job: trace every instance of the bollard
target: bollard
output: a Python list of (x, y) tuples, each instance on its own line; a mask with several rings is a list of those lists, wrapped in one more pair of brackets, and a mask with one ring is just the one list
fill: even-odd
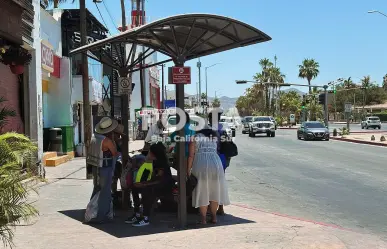
[(371, 137), (371, 141), (375, 141), (375, 136), (373, 134)]

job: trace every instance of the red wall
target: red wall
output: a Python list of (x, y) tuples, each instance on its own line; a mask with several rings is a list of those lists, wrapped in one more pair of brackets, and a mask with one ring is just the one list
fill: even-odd
[(20, 85), (18, 81), (18, 76), (11, 73), (9, 66), (3, 65), (5, 64), (0, 63), (0, 96), (7, 100), (0, 105), (1, 110), (5, 105), (9, 109), (13, 109), (16, 113), (16, 117), (11, 117), (7, 119), (8, 123), (4, 127), (1, 133), (9, 131), (15, 131), (19, 133), (24, 133), (24, 124), (21, 117), (20, 110), (20, 106), (19, 95)]

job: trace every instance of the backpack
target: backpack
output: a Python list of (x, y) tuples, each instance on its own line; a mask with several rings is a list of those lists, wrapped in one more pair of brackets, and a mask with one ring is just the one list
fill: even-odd
[(238, 149), (236, 145), (232, 140), (227, 134), (225, 131), (222, 131), (220, 135), (221, 138), (220, 143), (220, 153), (225, 155), (226, 158), (229, 158), (234, 157), (238, 155)]

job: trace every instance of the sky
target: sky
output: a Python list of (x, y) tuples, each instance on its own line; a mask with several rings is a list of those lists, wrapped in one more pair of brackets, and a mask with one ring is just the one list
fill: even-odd
[[(356, 84), (363, 76), (370, 75), (372, 80), (381, 86), (383, 77), (387, 72), (387, 17), (377, 14), (368, 14), (368, 10), (378, 10), (387, 14), (387, 0), (322, 0), (318, 1), (304, 0), (247, 0), (243, 1), (221, 0), (163, 0), (146, 0), (145, 6), (147, 22), (178, 14), (197, 13), (208, 13), (222, 15), (242, 21), (257, 28), (271, 37), (271, 41), (237, 49), (201, 58), (202, 65), (201, 76), (202, 93), (205, 88), (205, 77), (204, 67), (218, 63), (222, 63), (208, 69), (208, 96), (214, 96), (216, 91), (217, 96), (240, 97), (251, 83), (243, 85), (237, 85), (234, 80), (252, 80), (253, 75), (260, 71), (259, 60), (263, 58), (268, 58), (274, 61), (274, 55), (278, 58), (277, 65), (286, 76), (285, 81), (291, 83), (305, 84), (306, 80), (298, 78), (298, 66), (306, 58), (314, 58), (320, 65), (320, 74), (311, 84), (323, 85), (335, 79), (351, 77)], [(121, 21), (120, 0), (104, 0), (105, 4), (99, 2), (98, 6), (106, 24), (113, 34), (117, 33), (116, 28)], [(196, 84), (199, 80), (196, 64), (197, 60), (187, 61), (185, 66), (191, 66), (192, 78), (191, 85), (187, 85), (185, 92), (196, 95)], [(92, 0), (86, 0), (87, 8), (101, 21), (101, 16)], [(126, 5), (128, 22), (130, 22), (131, 1), (127, 0)], [(61, 8), (78, 8), (79, 4), (62, 4)], [(173, 90), (174, 85), (168, 85), (166, 89)], [(297, 87), (306, 93), (307, 88)], [(166, 58), (160, 55), (159, 60)], [(173, 66), (171, 62), (168, 66)]]

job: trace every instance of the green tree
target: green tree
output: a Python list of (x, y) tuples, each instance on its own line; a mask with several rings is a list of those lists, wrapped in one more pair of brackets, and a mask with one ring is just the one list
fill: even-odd
[(221, 105), (219, 98), (215, 97), (212, 103), (212, 107), (217, 108), (219, 108)]
[[(28, 202), (28, 196), (33, 188), (31, 185), (23, 183), (27, 178), (31, 177), (30, 173), (33, 166), (35, 165), (37, 148), (36, 144), (32, 142), (24, 135), (12, 132), (7, 132), (9, 133), (0, 134), (0, 238), (6, 248), (8, 246), (13, 247), (13, 230), (15, 226), (23, 221), (26, 222), (31, 218), (38, 215), (38, 211)], [(0, 122), (5, 128), (7, 117), (14, 116), (14, 112), (3, 109), (2, 114), (0, 117)], [(26, 172), (21, 172), (24, 168)], [(1, 101), (5, 101), (2, 97)]]
[(301, 65), (299, 65), (299, 77), (305, 79), (307, 79), (309, 87), (309, 94), (313, 93), (312, 92), (312, 88), (311, 83), (312, 79), (316, 78), (318, 76), (319, 72), (319, 63), (317, 62), (313, 59), (304, 59)]
[(12, 110), (5, 106), (4, 107), (4, 102), (6, 102), (5, 98), (1, 97), (0, 98), (0, 105), (3, 105), (3, 106), (0, 110), (0, 133), (5, 125), (7, 124), (8, 120), (9, 117), (13, 117), (16, 116), (16, 112), (13, 110)]
[(279, 99), (280, 112), (281, 114), (278, 118), (279, 121), (284, 122), (282, 121), (287, 120), (290, 115), (290, 114), (294, 114), (297, 116), (300, 114), (301, 110), (301, 104), (302, 100), (300, 95), (295, 91), (291, 91), (287, 92), (280, 91), (278, 95)]

